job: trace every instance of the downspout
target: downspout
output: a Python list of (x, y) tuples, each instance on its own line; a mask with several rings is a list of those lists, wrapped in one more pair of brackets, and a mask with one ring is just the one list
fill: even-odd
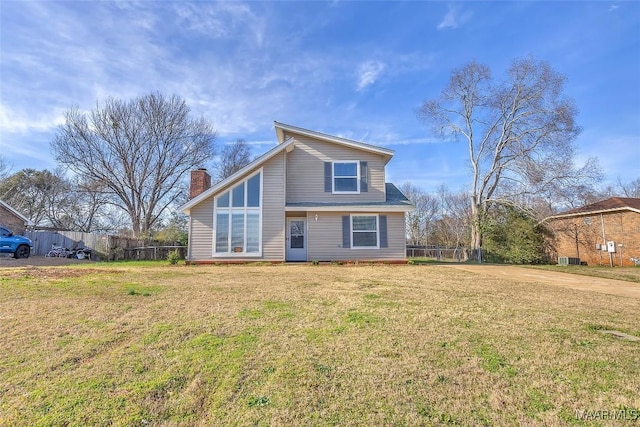
[[(283, 167), (284, 171), (283, 176), (283, 190), (284, 194), (283, 219), (283, 248), (282, 261), (287, 262), (287, 249), (288, 245), (287, 232), (287, 219), (286, 206), (288, 197), (287, 190), (287, 177), (288, 169), (287, 171), (288, 161), (288, 146), (283, 152), (284, 157), (283, 160)], [(308, 245), (308, 238), (306, 235), (307, 240), (306, 244)]]
[(580, 256), (579, 247), (578, 226), (577, 223), (574, 223), (575, 242), (576, 248), (576, 256), (579, 260)]
[(189, 211), (188, 224), (188, 236), (187, 249), (186, 260), (191, 260), (192, 242), (192, 218), (190, 213)]

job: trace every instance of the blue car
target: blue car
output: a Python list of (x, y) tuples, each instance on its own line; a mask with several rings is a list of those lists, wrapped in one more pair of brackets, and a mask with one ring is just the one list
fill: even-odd
[(16, 236), (9, 230), (0, 226), (0, 253), (12, 253), (15, 258), (28, 258), (30, 255), (33, 248), (32, 240), (22, 236)]

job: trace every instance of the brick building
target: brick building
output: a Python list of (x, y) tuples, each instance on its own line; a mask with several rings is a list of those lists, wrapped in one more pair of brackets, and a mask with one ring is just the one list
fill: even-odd
[(0, 199), (0, 225), (8, 229), (17, 235), (23, 233), (29, 227), (34, 225), (30, 220), (21, 214), (6, 203)]
[(549, 217), (545, 220), (553, 233), (553, 240), (551, 245), (555, 251), (553, 257), (569, 257), (591, 265), (633, 266), (634, 262), (629, 258), (640, 258), (640, 198), (626, 198), (614, 197)]

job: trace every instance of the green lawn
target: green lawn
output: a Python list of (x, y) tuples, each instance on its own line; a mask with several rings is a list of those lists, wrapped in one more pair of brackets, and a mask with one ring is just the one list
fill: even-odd
[[(438, 266), (322, 265), (175, 266), (131, 263), (52, 268), (0, 269), (0, 425), (48, 426), (123, 425), (343, 425), (465, 425), (613, 425), (614, 421), (599, 419), (598, 410), (640, 418), (640, 342), (622, 341), (598, 331), (610, 328), (640, 337), (640, 300), (486, 277)], [(584, 412), (596, 421), (579, 419)]]

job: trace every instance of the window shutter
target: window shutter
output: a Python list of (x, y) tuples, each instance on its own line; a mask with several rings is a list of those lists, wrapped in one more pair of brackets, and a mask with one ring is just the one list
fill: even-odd
[(379, 218), (380, 247), (383, 248), (387, 248), (388, 246), (387, 231), (387, 216), (383, 215), (382, 214)]
[(343, 244), (343, 248), (350, 248), (351, 235), (350, 222), (350, 216), (347, 215), (342, 217), (342, 228)]
[(324, 165), (324, 191), (327, 192), (332, 192), (332, 162), (325, 162)]
[(365, 161), (361, 161), (360, 164), (360, 191), (363, 192), (368, 192), (368, 163)]

